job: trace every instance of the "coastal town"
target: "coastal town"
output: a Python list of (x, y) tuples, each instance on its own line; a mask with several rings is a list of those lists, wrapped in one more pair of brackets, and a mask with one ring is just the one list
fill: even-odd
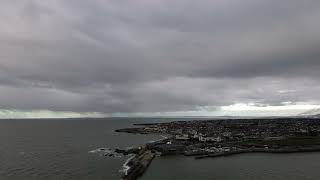
[(218, 157), (223, 156), (227, 156), (244, 153), (288, 153), (309, 152), (320, 151), (320, 119), (316, 118), (267, 118), (265, 119), (238, 119), (216, 120), (177, 121), (168, 123), (134, 124), (138, 127), (132, 128), (119, 129), (115, 132), (139, 134), (157, 134), (165, 136), (163, 139), (124, 151), (124, 152), (129, 151), (134, 152), (135, 155), (128, 160), (125, 165), (126, 168), (123, 174), (123, 180), (132, 180), (136, 179), (144, 173), (152, 161), (156, 156), (177, 155), (191, 156), (197, 159)]

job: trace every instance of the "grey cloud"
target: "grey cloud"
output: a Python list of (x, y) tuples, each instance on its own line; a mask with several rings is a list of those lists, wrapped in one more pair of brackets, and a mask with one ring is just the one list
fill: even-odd
[(7, 0), (2, 2), (0, 9), (0, 85), (1, 89), (0, 100), (0, 108), (29, 110), (44, 109), (57, 111), (94, 112), (156, 112), (192, 110), (203, 107), (218, 107), (235, 103), (280, 104), (284, 102), (309, 102), (320, 103), (320, 98), (316, 93), (320, 85), (318, 78), (320, 65), (319, 56), (320, 38), (319, 33), (320, 3), (315, 0), (268, 1), (264, 0), (224, 1), (149, 1), (145, 0), (133, 1), (85, 1), (81, 0), (67, 1), (42, 1), (38, 0), (22, 1)]

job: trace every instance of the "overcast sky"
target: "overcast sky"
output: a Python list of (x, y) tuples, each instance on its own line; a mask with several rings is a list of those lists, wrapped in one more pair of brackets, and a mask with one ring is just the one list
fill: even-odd
[[(0, 6), (0, 102), (1, 116), (6, 117), (23, 113), (65, 112), (91, 115), (90, 113), (105, 115), (138, 114), (158, 114), (173, 113), (203, 115), (234, 115), (228, 111), (245, 110), (247, 106), (274, 110), (278, 107), (283, 112), (291, 113), (317, 107), (320, 103), (320, 0), (149, 0), (2, 0)], [(287, 106), (288, 112), (282, 108)]]

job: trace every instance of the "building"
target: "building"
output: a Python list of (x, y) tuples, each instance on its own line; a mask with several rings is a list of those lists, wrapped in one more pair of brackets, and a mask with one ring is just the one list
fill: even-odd
[(219, 136), (215, 137), (206, 137), (200, 136), (199, 139), (200, 142), (221, 142), (222, 140), (223, 139)]
[(177, 140), (189, 140), (190, 139), (188, 135), (186, 134), (182, 134), (184, 135), (176, 135), (175, 138)]

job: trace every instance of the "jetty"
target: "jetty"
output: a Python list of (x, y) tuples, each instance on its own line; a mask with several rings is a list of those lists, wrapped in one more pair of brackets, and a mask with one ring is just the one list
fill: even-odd
[(155, 153), (150, 150), (148, 150), (144, 148), (142, 148), (142, 150), (136, 155), (128, 159), (127, 161), (124, 165), (124, 171), (123, 173), (122, 180), (135, 180), (139, 177), (142, 176), (149, 166), (152, 161), (155, 157)]

